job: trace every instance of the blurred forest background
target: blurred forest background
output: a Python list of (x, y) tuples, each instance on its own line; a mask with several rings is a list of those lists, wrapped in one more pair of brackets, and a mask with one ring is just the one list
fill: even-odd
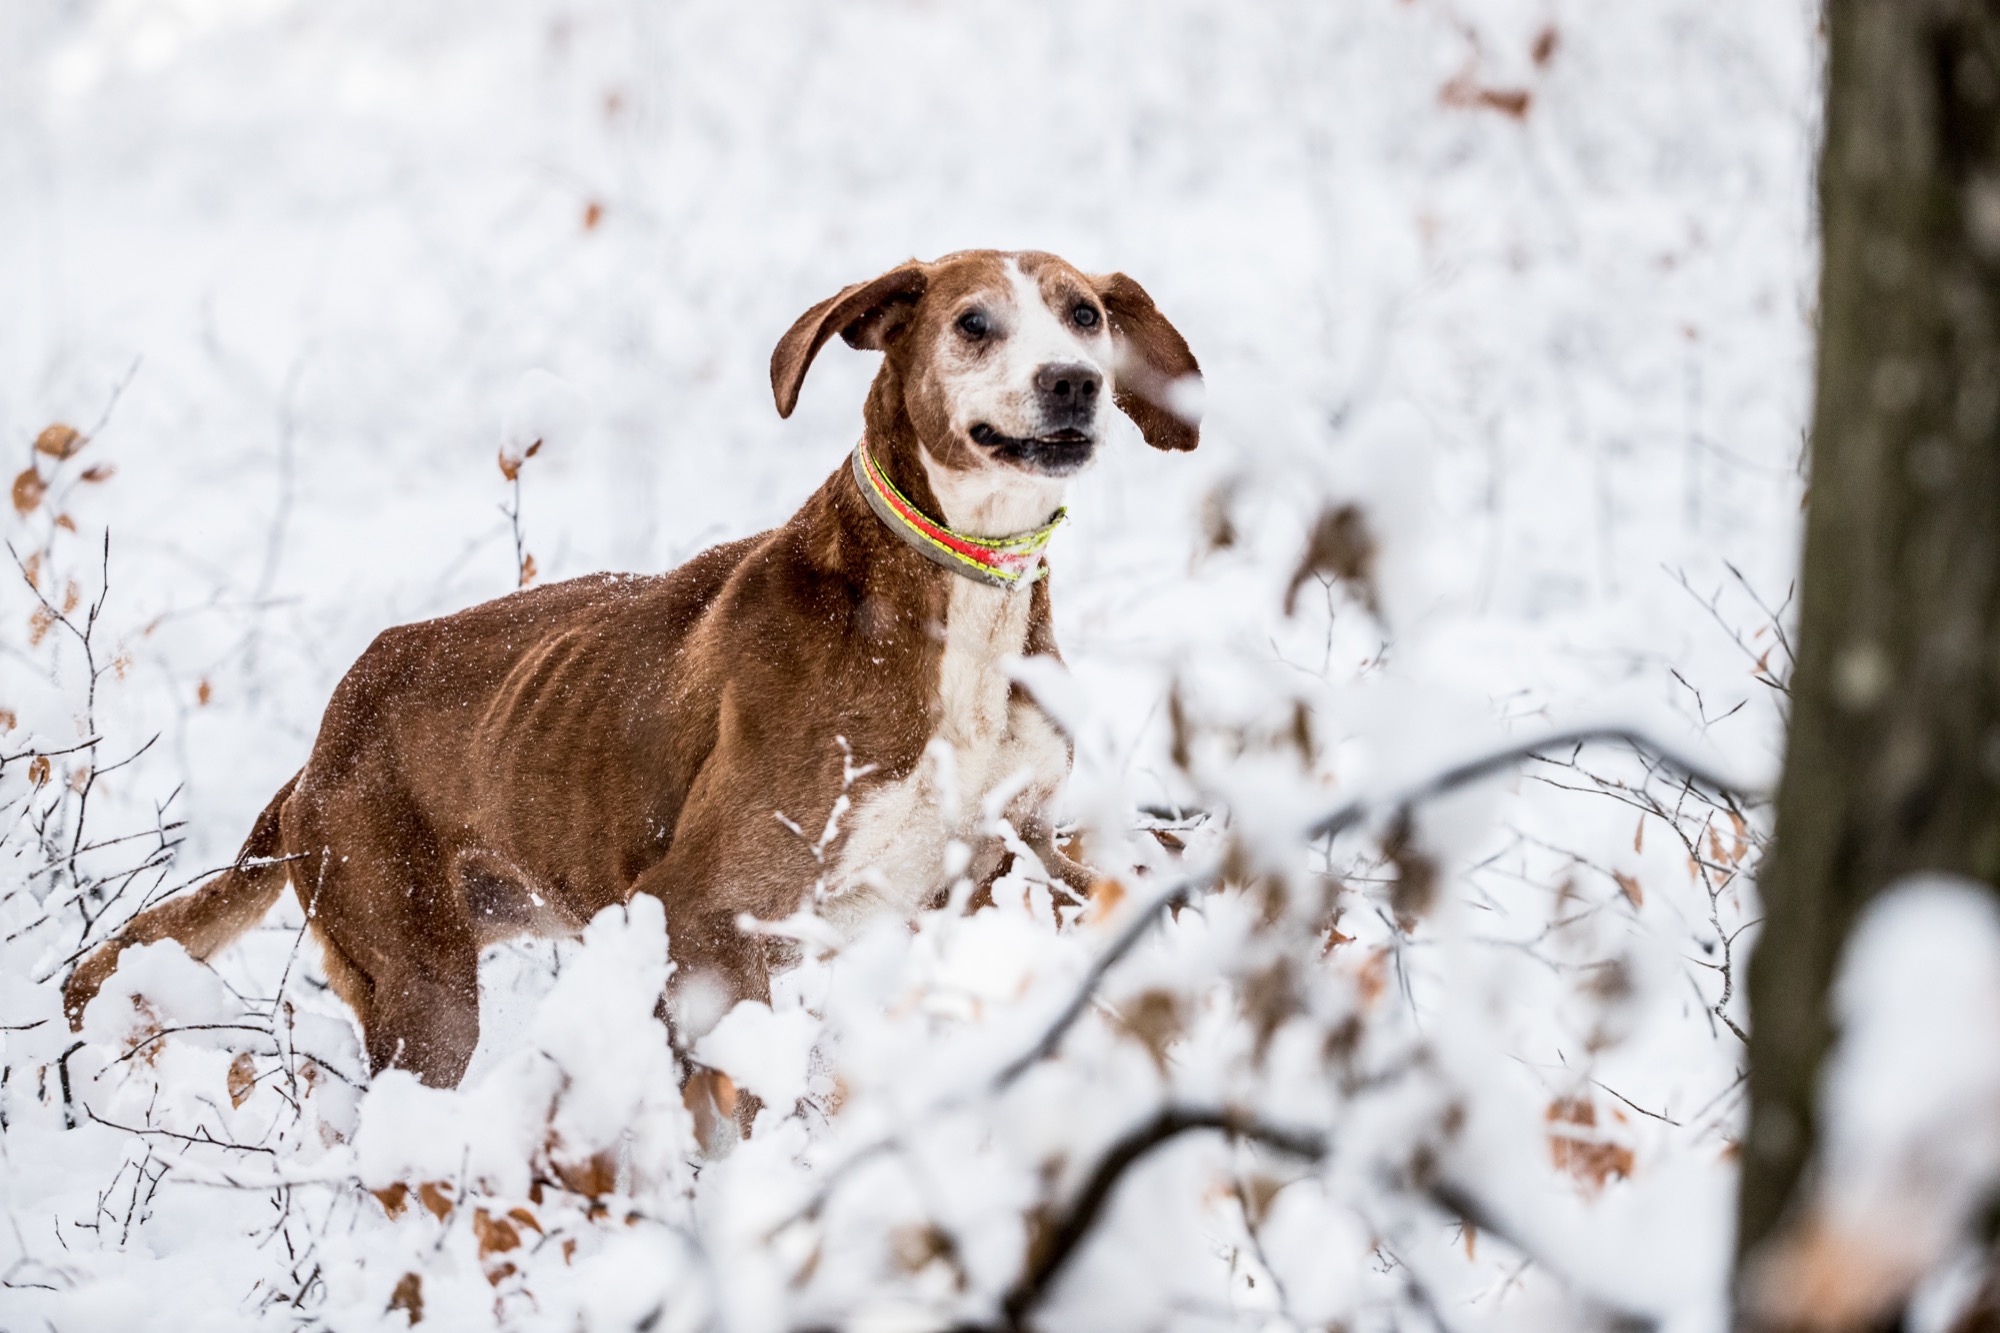
[[(1784, 741), (1817, 273), (1813, 182), (1824, 54), (1812, 3), (1520, 0), (933, 2), (82, 0), (12, 0), (0, 10), (0, 415), (14, 561), (0, 596), (0, 1211), (0, 1327), (716, 1327), (1379, 1328), (1722, 1327), (1744, 1114), (1741, 976), (1767, 806)], [(810, 964), (717, 1062), (766, 1098), (768, 1119), (730, 1159), (696, 1168), (667, 1059), (649, 1063), (648, 922), (605, 922), (584, 945), (510, 945), (489, 959), (487, 1040), (463, 1091), (371, 1088), (291, 905), (209, 972), (168, 958), (129, 984), (152, 1017), (91, 1027), (74, 1053), (54, 995), (67, 961), (141, 902), (230, 859), (256, 811), (303, 759), (333, 683), (380, 629), (504, 594), (520, 581), (517, 536), (540, 582), (607, 568), (650, 572), (784, 519), (852, 449), (874, 357), (833, 349), (782, 423), (766, 382), (771, 346), (805, 306), (905, 259), (978, 246), (1043, 249), (1142, 281), (1203, 362), (1208, 413), (1197, 454), (1163, 459), (1126, 432), (1077, 485), (1050, 559), (1067, 674), (1044, 690), (1077, 744), (1069, 811), (1128, 893), (1050, 928), (1048, 889), (1019, 876), (1012, 905)], [(1280, 911), (1237, 883), (1161, 920), (1029, 1075), (994, 1073), (1038, 1040), (1150, 889), (1237, 847), (1293, 889)], [(1398, 794), (1457, 760), (1592, 726), (1639, 729), (1729, 780), (1727, 791), (1616, 745), (1564, 745), (1419, 808)], [(1352, 504), (1377, 548), (1367, 586), (1301, 560), (1316, 526)], [(1192, 1107), (1097, 1215), (1077, 1209), (1120, 1136)], [(521, 420), (564, 422), (512, 484), (495, 462)], [(591, 1042), (622, 1034), (631, 1087), (593, 1084)], [(1298, 831), (1349, 800), (1365, 814), (1313, 841)]]

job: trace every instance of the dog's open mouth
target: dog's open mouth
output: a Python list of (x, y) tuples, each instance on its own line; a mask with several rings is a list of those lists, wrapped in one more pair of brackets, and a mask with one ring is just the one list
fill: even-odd
[(1002, 434), (985, 422), (973, 426), (968, 433), (973, 441), (1003, 459), (1030, 470), (1052, 475), (1063, 475), (1078, 470), (1090, 461), (1096, 442), (1094, 435), (1079, 429), (1069, 428), (1038, 437), (1013, 437)]

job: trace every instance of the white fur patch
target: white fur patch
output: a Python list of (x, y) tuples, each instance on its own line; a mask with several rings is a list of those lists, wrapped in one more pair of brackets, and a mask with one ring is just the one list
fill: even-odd
[(942, 716), (939, 727), (915, 773), (867, 793), (848, 822), (848, 832), (821, 908), (822, 914), (844, 928), (880, 909), (908, 915), (958, 872), (945, 864), (950, 842), (975, 843), (981, 838), (982, 805), (1003, 786), (1017, 787), (1002, 811), (1013, 819), (1050, 801), (1068, 773), (1068, 753), (1063, 739), (1037, 705), (1009, 700), (1011, 682), (1002, 665), (1025, 647), (1030, 600), (1027, 589), (1001, 589), (954, 577), (947, 611), (944, 652), (938, 685)]
[(1046, 365), (1083, 365), (1098, 371), (1107, 387), (1112, 381), (1114, 348), (1102, 322), (1087, 331), (1048, 305), (1036, 281), (1021, 270), (1016, 259), (1008, 258), (1004, 265), (1008, 291), (988, 308), (1000, 340), (990, 353), (968, 361), (953, 352), (950, 331), (937, 359), (951, 412), (953, 429), (962, 435), (981, 422), (1006, 435), (1021, 438), (1041, 436), (1046, 430), (1034, 385), (1035, 374)]

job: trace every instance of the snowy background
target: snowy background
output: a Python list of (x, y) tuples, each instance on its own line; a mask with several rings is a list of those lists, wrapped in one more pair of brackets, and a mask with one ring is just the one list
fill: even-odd
[[(0, 517), (14, 556), (0, 599), (0, 1329), (449, 1328), (920, 1328), (995, 1320), (1110, 1142), (1166, 1107), (1220, 1107), (1322, 1136), (1309, 1154), (1206, 1131), (1179, 1135), (1132, 1169), (1074, 1259), (1022, 1317), (1043, 1328), (1546, 1328), (1635, 1311), (1687, 1330), (1719, 1327), (1741, 1114), (1740, 963), (1767, 811), (1727, 808), (1608, 745), (1557, 751), (1421, 810), (1407, 838), (1381, 819), (1309, 850), (1289, 840), (1298, 821), (1503, 743), (1584, 722), (1635, 723), (1755, 788), (1776, 775), (1799, 508), (1814, 258), (1809, 194), (1821, 53), (1808, 0), (1027, 3), (564, 0), (8, 0), (0, 12), (0, 444), (16, 500)], [(541, 579), (670, 567), (707, 545), (780, 523), (852, 447), (874, 357), (831, 349), (782, 423), (767, 388), (770, 348), (806, 305), (905, 259), (976, 246), (1045, 249), (1143, 282), (1203, 362), (1209, 411), (1196, 455), (1158, 456), (1127, 431), (1078, 485), (1051, 557), (1068, 679), (1043, 685), (1079, 745), (1069, 811), (1124, 893), (1059, 913), (1026, 867), (987, 912), (885, 931), (791, 976), (771, 1011), (739, 1010), (703, 1053), (768, 1103), (753, 1137), (719, 1163), (698, 1157), (651, 1004), (665, 966), (657, 918), (602, 920), (583, 944), (510, 946), (488, 960), (487, 1037), (465, 1089), (443, 1094), (366, 1072), (290, 904), (209, 971), (162, 947), (128, 962), (73, 1055), (55, 995), (66, 960), (139, 904), (231, 858), (256, 811), (303, 760), (331, 686), (379, 629), (501, 595), (517, 582), (509, 488), (494, 461), (509, 419), (572, 394), (586, 410), (522, 470), (520, 528)], [(1204, 894), (1122, 962), (1056, 1056), (996, 1088), (1152, 886), (1238, 846), (1291, 887)], [(1374, 590), (1294, 573), (1317, 518), (1354, 503), (1378, 543)], [(70, 460), (33, 450), (57, 421), (90, 437)]]

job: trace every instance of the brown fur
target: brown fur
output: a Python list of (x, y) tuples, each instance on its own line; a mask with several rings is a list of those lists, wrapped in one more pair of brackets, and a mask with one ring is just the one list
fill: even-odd
[[(449, 616), (383, 632), (336, 688), (307, 763), (261, 814), (236, 865), (193, 895), (144, 912), (74, 971), (64, 995), (73, 1025), (112, 971), (123, 946), (173, 937), (204, 958), (255, 923), (289, 879), (309, 913), (335, 988), (359, 1017), (372, 1067), (405, 1066), (433, 1085), (456, 1084), (478, 1040), (477, 957), (485, 944), (517, 934), (573, 932), (599, 910), (643, 891), (664, 901), (678, 980), (709, 974), (731, 999), (767, 996), (770, 957), (737, 917), (781, 918), (797, 910), (820, 870), (807, 844), (774, 816), (819, 829), (842, 790), (842, 736), (858, 762), (876, 765), (863, 787), (908, 776), (937, 728), (942, 630), (952, 575), (904, 544), (867, 508), (843, 463), (781, 528), (711, 549), (664, 576), (596, 575), (514, 594)], [(992, 281), (1005, 256), (979, 251), (901, 267), (813, 307), (780, 341), (771, 365), (778, 410), (788, 416), (812, 357), (833, 334), (887, 354), (865, 405), (867, 437), (896, 486), (927, 512), (938, 513), (919, 451), (945, 461), (970, 445), (946, 432), (926, 350), (967, 292)], [(1197, 431), (1159, 405), (1162, 384), (1198, 371), (1185, 343), (1128, 277), (1086, 278), (1051, 255), (1016, 257), (1044, 289), (1097, 293), (1124, 352), (1113, 394), (1157, 448), (1193, 448)], [(1086, 874), (1057, 853), (1041, 810), (1018, 811), (1022, 834), (1052, 868), (1081, 887)], [(1025, 653), (1055, 655), (1046, 579), (1033, 588)]]

